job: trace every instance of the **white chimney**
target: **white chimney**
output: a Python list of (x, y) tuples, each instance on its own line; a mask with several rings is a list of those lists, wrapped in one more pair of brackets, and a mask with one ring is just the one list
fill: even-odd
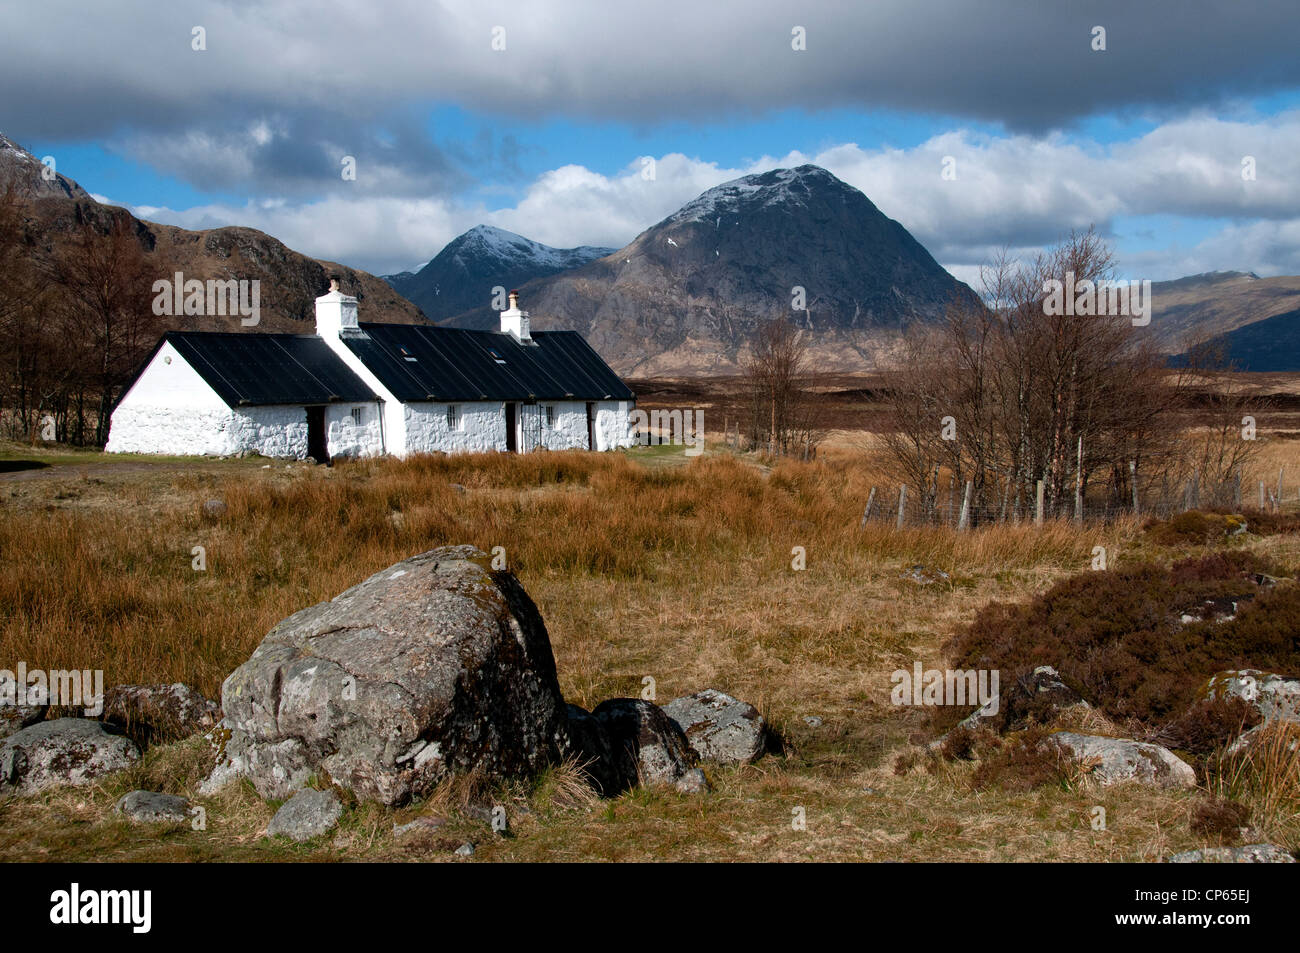
[(341, 331), (359, 329), (357, 298), (343, 294), (339, 291), (337, 278), (330, 278), (330, 292), (315, 299), (316, 333), (323, 337), (338, 337)]
[(535, 343), (531, 340), (529, 316), (528, 312), (521, 311), (518, 306), (518, 292), (513, 290), (509, 292), (509, 308), (500, 313), (500, 328), (502, 333), (509, 333), (519, 342), (525, 344)]

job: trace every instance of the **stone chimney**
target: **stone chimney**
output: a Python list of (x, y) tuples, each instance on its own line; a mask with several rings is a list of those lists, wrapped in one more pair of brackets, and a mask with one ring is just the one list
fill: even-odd
[(316, 333), (323, 337), (338, 337), (344, 331), (359, 329), (357, 298), (342, 294), (339, 290), (339, 280), (337, 276), (330, 276), (330, 292), (315, 299)]
[(521, 311), (518, 306), (518, 292), (512, 289), (509, 293), (509, 308), (500, 313), (500, 329), (502, 333), (509, 333), (521, 344), (534, 344), (530, 332), (529, 312)]

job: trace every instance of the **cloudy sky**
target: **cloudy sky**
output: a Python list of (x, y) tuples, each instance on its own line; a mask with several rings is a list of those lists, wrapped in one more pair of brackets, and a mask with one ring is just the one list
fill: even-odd
[(228, 0), (222, 3), (0, 1), (0, 130), (102, 198), (151, 219), (196, 228), (235, 224), (261, 228), (301, 251), (380, 273), (416, 268), (467, 227), (487, 222), (553, 245), (621, 245), (708, 187), (750, 172), (814, 161), (854, 185), (905, 226), (952, 272), (968, 281), (999, 247), (1024, 255), (1090, 223), (1112, 238), (1124, 276), (1156, 280), (1216, 269), (1300, 275), (1300, 5), (1293, 0), (1049, 2), (1034, 0), (846, 0), (842, 2), (533, 0)]

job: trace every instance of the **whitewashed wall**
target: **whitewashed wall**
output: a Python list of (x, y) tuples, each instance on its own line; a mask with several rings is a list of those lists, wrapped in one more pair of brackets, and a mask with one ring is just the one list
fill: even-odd
[(217, 455), (230, 453), (232, 416), (231, 410), (170, 344), (166, 343), (157, 352), (146, 370), (120, 402), (112, 415), (106, 451), (154, 454)]
[[(384, 450), (381, 416), (381, 405), (377, 402), (366, 404), (336, 404), (326, 407), (327, 450), (332, 457), (363, 457), (380, 455)], [(355, 423), (352, 414), (354, 408), (361, 409), (361, 426)]]
[(460, 427), (454, 431), (447, 428), (447, 403), (420, 402), (405, 404), (406, 453), (474, 451), (506, 451), (504, 404), (500, 402), (477, 402), (456, 404), (460, 411)]
[(597, 402), (596, 417), (596, 426), (597, 450), (602, 451), (632, 447), (635, 443), (635, 436), (632, 432), (632, 426), (629, 416), (635, 405), (634, 401), (621, 402), (613, 401)]

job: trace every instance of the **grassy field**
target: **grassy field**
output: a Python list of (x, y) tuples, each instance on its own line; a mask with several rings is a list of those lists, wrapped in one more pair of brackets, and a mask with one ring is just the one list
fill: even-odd
[[(443, 457), (341, 464), (332, 468), (256, 460), (168, 463), (80, 455), (36, 479), (0, 479), (0, 666), (102, 668), (106, 684), (187, 681), (211, 697), (277, 621), (413, 554), (448, 543), (500, 547), (547, 620), (564, 697), (588, 708), (609, 697), (639, 694), (645, 676), (654, 678), (659, 702), (710, 686), (757, 704), (782, 739), (784, 750), (743, 768), (709, 769), (714, 793), (694, 797), (640, 789), (608, 802), (587, 797), (564, 766), (529, 784), (483, 793), (461, 782), (400, 812), (354, 804), (334, 834), (300, 847), (261, 837), (275, 808), (238, 785), (211, 799), (195, 795), (213, 755), (200, 738), (150, 750), (139, 767), (98, 787), (0, 802), (0, 852), (9, 859), (116, 860), (455, 859), (449, 851), (467, 839), (479, 846), (474, 860), (1149, 860), (1207, 843), (1189, 824), (1205, 792), (1159, 792), (1128, 786), (1101, 789), (1079, 779), (1026, 792), (975, 789), (970, 764), (942, 763), (898, 775), (894, 760), (928, 724), (922, 712), (889, 704), (889, 673), (916, 660), (943, 668), (941, 644), (991, 600), (1024, 601), (1090, 565), (1094, 545), (1106, 546), (1113, 566), (1204, 553), (1204, 546), (1157, 547), (1132, 520), (1106, 526), (997, 526), (959, 535), (947, 529), (858, 528), (867, 489), (881, 477), (870, 457), (849, 447), (812, 462), (762, 466), (719, 450), (688, 461), (677, 447), (612, 454), (560, 453)], [(140, 787), (189, 795), (207, 810), (207, 830), (150, 831), (112, 818), (114, 798)], [(1261, 838), (1300, 848), (1295, 803), (1284, 800), (1253, 820)], [(1232, 542), (1300, 569), (1300, 538), (1278, 535)], [(423, 812), (448, 818), (435, 837), (395, 843), (391, 828)], [(481, 799), (506, 805), (512, 833), (496, 836), (463, 805)], [(1273, 478), (1296, 444), (1266, 440), (1258, 467)], [(921, 586), (901, 576), (918, 563), (950, 574), (943, 583)], [(219, 519), (202, 515), (209, 498), (228, 504)], [(1096, 806), (1106, 808), (1107, 830), (1090, 826)], [(806, 551), (806, 570), (790, 567), (795, 546)], [(191, 568), (196, 546), (205, 548), (207, 570)]]

